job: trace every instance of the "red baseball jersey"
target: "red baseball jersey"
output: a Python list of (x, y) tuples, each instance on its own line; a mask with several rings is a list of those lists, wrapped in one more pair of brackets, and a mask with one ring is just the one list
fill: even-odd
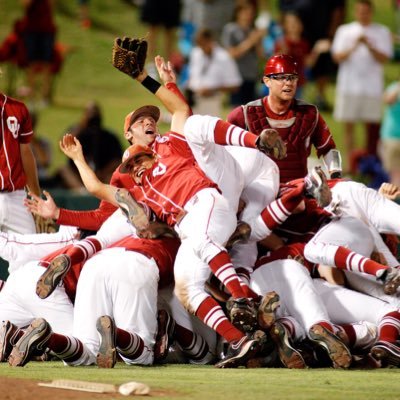
[(215, 188), (218, 186), (208, 178), (198, 166), (184, 136), (174, 132), (170, 132), (165, 135), (156, 139), (153, 145), (153, 149), (157, 156), (157, 160), (153, 166), (143, 174), (141, 184), (125, 188), (130, 189), (135, 199), (148, 205), (160, 220), (164, 221), (173, 226), (182, 214), (184, 205), (199, 191), (206, 188)]
[(13, 191), (23, 189), (26, 183), (26, 176), (23, 168), (20, 150), (20, 144), (29, 143), (32, 139), (33, 135), (32, 124), (29, 112), (26, 106), (21, 102), (15, 99), (9, 97), (0, 93), (1, 122), (0, 133), (1, 137), (0, 150), (0, 191)]

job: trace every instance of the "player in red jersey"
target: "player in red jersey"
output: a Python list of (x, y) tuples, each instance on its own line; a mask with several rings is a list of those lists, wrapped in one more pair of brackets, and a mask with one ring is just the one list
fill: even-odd
[(307, 159), (310, 154), (312, 145), (316, 148), (318, 157), (322, 156), (329, 172), (337, 176), (341, 171), (341, 163), (340, 154), (337, 150), (330, 131), (326, 123), (315, 106), (294, 98), (298, 80), (298, 73), (297, 64), (291, 56), (280, 54), (270, 58), (266, 63), (262, 80), (269, 90), (269, 95), (236, 108), (227, 116), (229, 122), (258, 134), (265, 128), (275, 128), (287, 145), (287, 157), (281, 160), (273, 159), (277, 164), (280, 170), (280, 178), (282, 182), (304, 177), (307, 173)]
[[(24, 189), (26, 185), (33, 194), (40, 195), (40, 189), (38, 179), (36, 164), (30, 143), (33, 136), (32, 124), (28, 109), (23, 103), (0, 92), (0, 133), (1, 137), (0, 160), (0, 220), (1, 230), (22, 233), (33, 233), (36, 231), (34, 219), (31, 214), (23, 205), (26, 194)], [(9, 270), (14, 269), (11, 264)]]

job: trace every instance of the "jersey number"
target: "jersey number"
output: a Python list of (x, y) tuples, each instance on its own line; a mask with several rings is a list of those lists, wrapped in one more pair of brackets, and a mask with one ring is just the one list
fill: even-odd
[(165, 174), (166, 170), (167, 169), (165, 165), (159, 162), (157, 167), (154, 168), (152, 173), (153, 177), (154, 177)]

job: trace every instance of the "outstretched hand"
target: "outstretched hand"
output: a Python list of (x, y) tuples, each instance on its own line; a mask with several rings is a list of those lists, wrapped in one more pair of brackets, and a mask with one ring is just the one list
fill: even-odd
[(176, 83), (176, 75), (172, 67), (171, 61), (165, 62), (164, 58), (158, 55), (155, 58), (155, 65), (159, 74), (160, 78), (164, 84), (172, 82), (172, 83)]
[(28, 193), (29, 197), (24, 199), (24, 204), (29, 210), (32, 214), (38, 215), (44, 218), (58, 219), (59, 215), (59, 209), (56, 204), (50, 193), (44, 190), (43, 193), (45, 197), (44, 199), (32, 193)]
[(83, 160), (84, 158), (83, 154), (82, 147), (78, 139), (74, 136), (70, 134), (65, 134), (59, 144), (60, 148), (63, 153), (74, 161)]

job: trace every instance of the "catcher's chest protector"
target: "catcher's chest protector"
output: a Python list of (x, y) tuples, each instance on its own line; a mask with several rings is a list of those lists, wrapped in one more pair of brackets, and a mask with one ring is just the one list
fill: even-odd
[(259, 99), (243, 106), (243, 111), (246, 123), (246, 129), (256, 134), (260, 134), (263, 129), (272, 128), (277, 130), (287, 146), (287, 158), (280, 160), (274, 159), (280, 170), (280, 178), (281, 182), (285, 182), (295, 179), (304, 177), (307, 173), (307, 159), (310, 154), (311, 148), (311, 136), (314, 130), (318, 120), (318, 111), (316, 107), (310, 104), (296, 100), (291, 115), (293, 121), (290, 126), (284, 127), (271, 126), (261, 99)]

